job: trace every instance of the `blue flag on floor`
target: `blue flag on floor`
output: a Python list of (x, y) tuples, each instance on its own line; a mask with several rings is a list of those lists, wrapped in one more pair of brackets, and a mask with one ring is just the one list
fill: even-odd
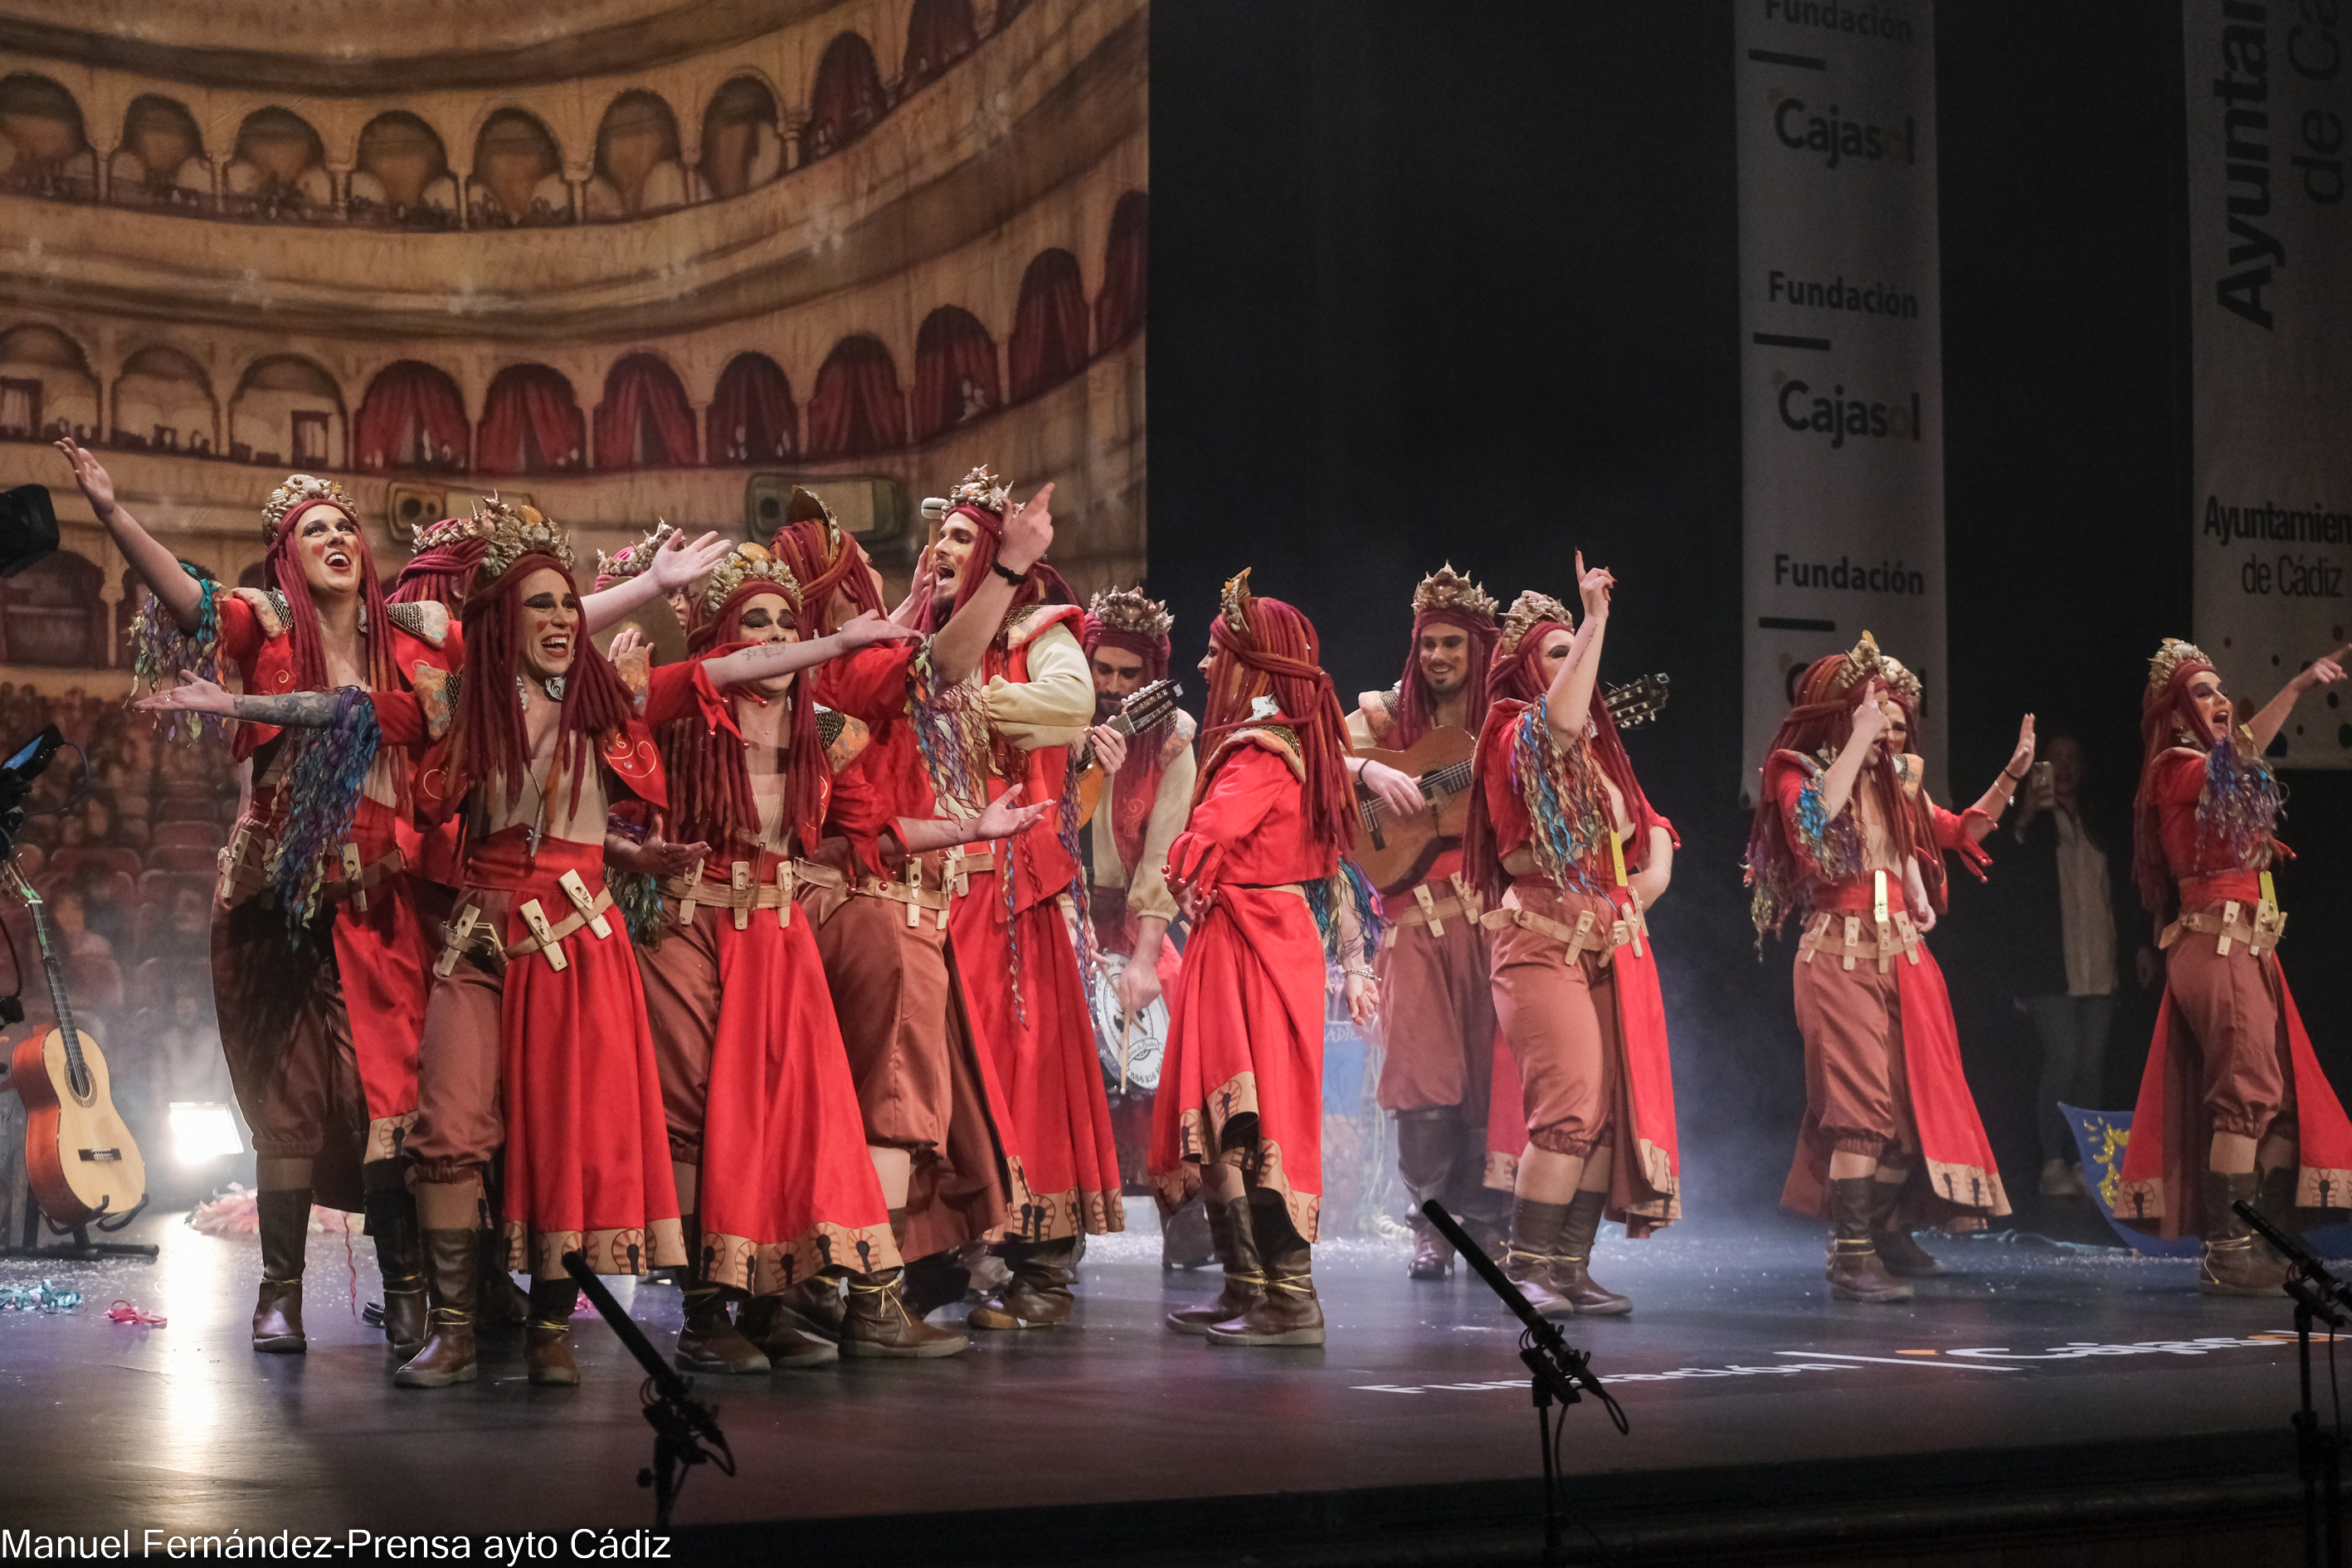
[[(2121, 1166), (2129, 1139), (2133, 1117), (2132, 1112), (2092, 1110), (2061, 1104), (2060, 1108), (2077, 1142), (2084, 1181), (2101, 1214), (2128, 1247), (2151, 1256), (2194, 1258), (2201, 1253), (2201, 1237), (2184, 1236), (2170, 1242), (2117, 1222), (2112, 1204), (2121, 1184)], [(2302, 1237), (2316, 1255), (2326, 1258), (2352, 1257), (2352, 1224), (2340, 1222), (2306, 1230)]]

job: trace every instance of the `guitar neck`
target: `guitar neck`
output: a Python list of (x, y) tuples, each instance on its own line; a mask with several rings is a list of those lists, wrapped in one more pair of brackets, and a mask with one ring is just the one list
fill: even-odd
[(88, 1071), (80, 1050), (79, 1030), (75, 1024), (59, 959), (47, 918), (44, 901), (18, 876), (18, 888), (31, 916), (36, 941), (62, 1039), (71, 1079), (78, 1089), (89, 1083)]

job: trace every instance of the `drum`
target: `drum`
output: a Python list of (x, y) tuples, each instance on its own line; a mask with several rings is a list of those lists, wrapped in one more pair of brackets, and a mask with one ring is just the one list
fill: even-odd
[[(1157, 1088), (1170, 1025), (1170, 1012), (1165, 997), (1154, 1000), (1125, 1026), (1125, 1083), (1129, 1090), (1151, 1090)], [(1108, 1086), (1115, 1090), (1120, 1085), (1123, 1023), (1116, 984), (1129, 960), (1126, 954), (1098, 953), (1098, 982), (1093, 989), (1096, 1036)]]

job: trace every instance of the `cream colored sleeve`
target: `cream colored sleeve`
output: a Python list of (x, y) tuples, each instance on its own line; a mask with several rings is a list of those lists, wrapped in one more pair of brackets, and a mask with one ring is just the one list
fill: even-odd
[(1139, 864), (1132, 869), (1129, 889), (1129, 910), (1139, 917), (1153, 916), (1171, 921), (1177, 914), (1177, 905), (1165, 882), (1164, 869), (1169, 848), (1189, 819), (1196, 781), (1197, 764), (1193, 748), (1188, 744), (1161, 774), (1157, 796), (1147, 824)]
[(1000, 676), (990, 680), (983, 690), (989, 721), (1000, 735), (1018, 748), (1028, 751), (1073, 743), (1095, 720), (1096, 696), (1084, 653), (1067, 625), (1056, 625), (1037, 635), (1027, 646), (1027, 680), (1016, 683)]
[(1376, 748), (1378, 740), (1371, 734), (1369, 720), (1360, 708), (1348, 713), (1346, 719), (1347, 737), (1350, 752), (1359, 754)]

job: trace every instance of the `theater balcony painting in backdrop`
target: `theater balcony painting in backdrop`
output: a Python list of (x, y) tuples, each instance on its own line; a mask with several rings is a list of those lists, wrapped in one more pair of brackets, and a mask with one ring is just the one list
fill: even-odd
[[(49, 485), (65, 548), (0, 586), (0, 745), (56, 721), (91, 757), (88, 798), (29, 828), (26, 860), (51, 896), (87, 1016), (110, 1040), (179, 1041), (140, 1070), (158, 1097), (215, 1099), (183, 1035), (211, 1027), (203, 941), (212, 862), (239, 809), (235, 777), (216, 744), (171, 745), (127, 712), (126, 631), (142, 594), (47, 444), (68, 435), (99, 450), (129, 505), (184, 559), (226, 584), (260, 583), (259, 504), (290, 469), (333, 475), (358, 499), (383, 571), (404, 560), (411, 529), (495, 490), (528, 499), (576, 530), (583, 551), (626, 543), (657, 518), (764, 539), (792, 483), (817, 488), (896, 578), (911, 569), (922, 500), (985, 461), (1023, 488), (1056, 480), (1057, 563), (1082, 592), (1139, 580), (1145, 558), (1143, 398), (1150, 233), (1147, 0), (861, 0), (777, 9), (749, 0), (602, 0), (596, 30), (562, 37), (567, 7), (536, 0), (488, 16), (463, 0), (382, 0), (383, 25), (359, 37), (336, 5), (157, 8), (138, 0), (88, 0), (67, 15), (33, 0), (0, 0), (0, 486)], [(430, 39), (431, 69), (401, 58)]]

